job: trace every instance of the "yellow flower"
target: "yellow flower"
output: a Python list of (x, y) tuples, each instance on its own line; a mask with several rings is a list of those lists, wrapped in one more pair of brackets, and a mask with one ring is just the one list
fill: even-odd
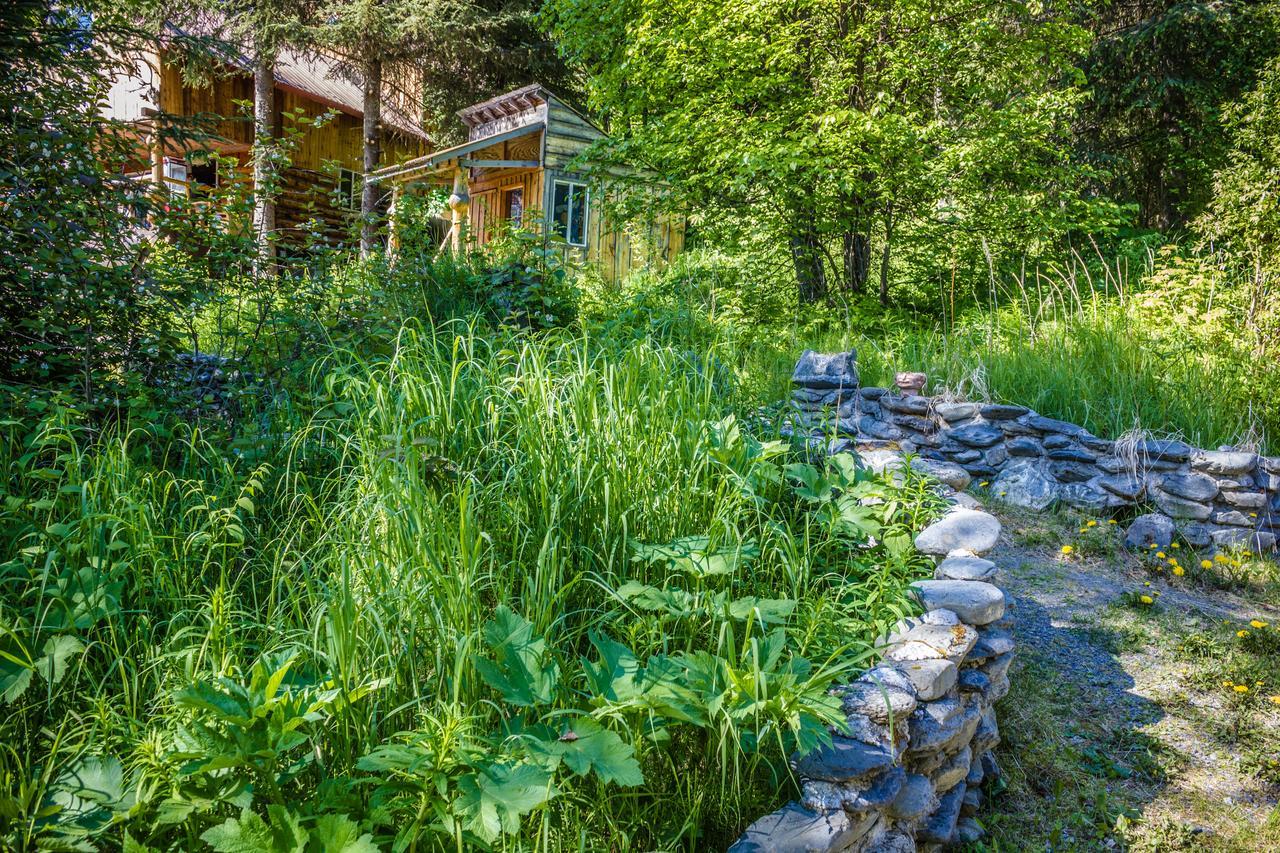
[(1063, 545), (1061, 549), (1061, 553), (1065, 555), (1070, 555), (1074, 550), (1073, 546), (1069, 545)]
[(1087, 532), (1087, 528), (1081, 527), (1078, 532), (1081, 534), (1083, 534)]
[(1149, 549), (1155, 549), (1159, 546), (1155, 543), (1154, 542), (1149, 544)]
[(1201, 569), (1211, 569), (1213, 564), (1209, 560), (1205, 559), (1200, 562)]
[(1180, 549), (1180, 543), (1174, 542), (1172, 542), (1170, 547), (1174, 549)]
[(1233, 689), (1236, 693), (1243, 694), (1248, 693), (1250, 688), (1246, 685), (1241, 684), (1235, 685)]
[(1240, 561), (1238, 560), (1233, 559), (1230, 564), (1234, 567), (1238, 568), (1242, 565)]
[(1237, 630), (1236, 636), (1239, 638), (1245, 638), (1249, 633), (1247, 629)]
[(1157, 551), (1156, 557), (1160, 559), (1165, 559), (1166, 555), (1163, 551), (1159, 551), (1158, 553)]
[(1180, 566), (1175, 566), (1173, 569), (1173, 574), (1177, 576), (1183, 576), (1185, 572), (1184, 568)]
[(1149, 605), (1154, 603), (1154, 599), (1148, 595), (1141, 595), (1139, 599), (1142, 604)]
[(1257, 512), (1252, 512), (1248, 514), (1250, 518), (1257, 518), (1258, 516)]
[(1219, 554), (1214, 557), (1215, 562), (1221, 563), (1225, 563), (1229, 562), (1228, 558), (1221, 554)]
[(981, 488), (982, 487), (986, 487), (989, 486), (989, 482), (985, 481), (984, 481), (979, 484)]
[(1268, 623), (1255, 619), (1251, 620), (1249, 624), (1256, 629), (1261, 629), (1266, 627)]
[(1092, 519), (1087, 522), (1086, 526), (1089, 527), (1093, 527), (1097, 526), (1098, 522)]
[(1228, 688), (1234, 686), (1234, 682), (1230, 680), (1224, 680), (1223, 682), (1223, 686)]
[(1118, 523), (1119, 522), (1115, 519), (1109, 519), (1108, 522), (1109, 525), (1117, 525)]
[(1280, 705), (1280, 695), (1273, 695), (1269, 697), (1269, 701), (1274, 704)]
[(999, 494), (999, 496), (1004, 496), (1008, 493), (1005, 491), (1000, 491)]

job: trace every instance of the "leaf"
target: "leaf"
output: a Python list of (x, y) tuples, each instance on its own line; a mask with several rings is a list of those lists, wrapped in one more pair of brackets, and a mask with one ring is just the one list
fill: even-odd
[(677, 617), (690, 617), (699, 611), (694, 602), (694, 596), (686, 591), (677, 588), (669, 589), (660, 589), (631, 580), (616, 591), (619, 597), (634, 604), (641, 609), (652, 611), (662, 611)]
[(483, 629), (484, 638), (496, 660), (477, 659), (474, 663), (485, 682), (502, 694), (506, 702), (523, 707), (550, 704), (553, 700), (559, 677), (559, 666), (553, 661), (545, 661), (548, 656), (545, 640), (534, 637), (532, 623), (500, 604), (493, 619)]
[(633, 560), (684, 572), (701, 578), (733, 574), (740, 564), (746, 564), (759, 557), (760, 550), (753, 540), (744, 541), (740, 546), (731, 544), (712, 550), (708, 536), (691, 536), (680, 538), (666, 544), (651, 545), (634, 541), (628, 542), (634, 553)]
[(568, 733), (556, 743), (565, 763), (576, 775), (584, 776), (593, 770), (602, 782), (610, 782), (625, 786), (637, 786), (643, 784), (644, 778), (632, 746), (624, 742), (616, 733), (605, 728), (591, 718), (580, 718), (571, 723)]
[(30, 685), (34, 674), (34, 670), (13, 662), (5, 661), (0, 661), (0, 698), (7, 704), (11, 704), (23, 695)]
[(472, 774), (464, 776), (459, 780), (460, 795), (453, 805), (454, 813), (464, 820), (465, 827), (486, 842), (493, 842), (502, 834), (515, 835), (519, 830), (521, 817), (549, 800), (556, 793), (551, 784), (551, 773), (533, 764), (508, 765), (504, 764), (493, 764), (481, 768)]
[(238, 819), (233, 818), (206, 831), (200, 837), (218, 853), (303, 853), (309, 835), (295, 816), (282, 806), (273, 805), (268, 807), (268, 822), (252, 811), (245, 810)]
[(379, 853), (371, 834), (361, 834), (358, 824), (345, 815), (327, 814), (318, 818), (310, 835), (309, 853)]
[(45, 645), (43, 657), (36, 661), (35, 668), (46, 681), (52, 685), (58, 684), (66, 674), (69, 659), (83, 650), (85, 646), (78, 638), (68, 635), (60, 635), (49, 638)]
[(804, 463), (794, 463), (784, 467), (784, 475), (789, 479), (799, 482), (792, 487), (797, 496), (806, 501), (818, 503), (823, 503), (831, 500), (833, 493), (831, 483), (824, 478), (815, 466)]
[(753, 618), (766, 624), (779, 623), (784, 622), (796, 608), (797, 602), (792, 599), (763, 599), (755, 597), (746, 597), (729, 602), (728, 609), (730, 617), (736, 620), (744, 620)]

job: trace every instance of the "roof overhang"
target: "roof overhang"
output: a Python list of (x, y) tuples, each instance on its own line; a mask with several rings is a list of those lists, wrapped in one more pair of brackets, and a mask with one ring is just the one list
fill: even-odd
[(544, 120), (532, 123), (477, 139), (371, 172), (366, 177), (367, 182), (376, 183), (388, 180), (410, 180), (412, 176), (422, 177), (449, 168), (463, 168), (463, 160), (467, 155), (507, 141), (543, 131), (545, 127)]

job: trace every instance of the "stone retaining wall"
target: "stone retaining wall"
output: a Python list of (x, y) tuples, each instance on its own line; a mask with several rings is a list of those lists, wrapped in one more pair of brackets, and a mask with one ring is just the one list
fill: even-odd
[(839, 851), (898, 853), (935, 849), (952, 842), (977, 840), (983, 833), (973, 816), (983, 799), (983, 786), (1001, 773), (992, 751), (1000, 739), (993, 704), (1007, 693), (1014, 644), (1004, 594), (994, 583), (996, 566), (981, 556), (997, 544), (1001, 524), (987, 513), (956, 506), (945, 517), (917, 535), (916, 548), (939, 559), (934, 579), (912, 584), (926, 613), (900, 621), (883, 641), (882, 662), (850, 683), (836, 688), (847, 717), (847, 731), (834, 733), (831, 746), (793, 759), (792, 766), (801, 782), (802, 799), (754, 822), (730, 849), (732, 853), (820, 853)]
[(970, 477), (988, 482), (992, 494), (1009, 503), (1039, 510), (1058, 502), (1089, 511), (1104, 512), (1127, 506), (1151, 504), (1158, 510), (1133, 532), (1131, 545), (1154, 541), (1165, 546), (1175, 530), (1194, 548), (1247, 546), (1259, 552), (1274, 549), (1280, 534), (1280, 458), (1227, 447), (1203, 451), (1179, 441), (1150, 439), (1120, 442), (1099, 438), (1077, 425), (1043, 416), (1023, 406), (946, 400), (924, 396), (901, 396), (893, 389), (859, 386), (855, 353), (821, 354), (806, 350), (794, 370), (792, 430), (829, 445), (830, 451), (853, 450), (875, 464), (877, 455), (887, 458), (906, 451), (918, 454), (917, 464), (962, 491)]

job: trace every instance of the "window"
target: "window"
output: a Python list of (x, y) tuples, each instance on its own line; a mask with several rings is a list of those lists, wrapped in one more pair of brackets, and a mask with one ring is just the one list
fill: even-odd
[(582, 184), (562, 181), (555, 181), (553, 187), (552, 220), (556, 228), (569, 244), (575, 246), (586, 246), (586, 224), (588, 212), (589, 194), (586, 186)]
[(188, 192), (188, 165), (183, 161), (165, 158), (163, 164), (163, 171), (166, 185), (171, 194), (187, 196)]
[(523, 188), (517, 188), (506, 192), (504, 206), (507, 220), (513, 225), (517, 225), (521, 224), (523, 212)]
[(216, 161), (207, 160), (201, 163), (194, 163), (190, 165), (189, 176), (191, 184), (200, 186), (208, 189), (215, 188), (218, 184), (218, 173)]
[(362, 203), (363, 177), (359, 173), (342, 167), (339, 171), (338, 188), (338, 203), (340, 207), (349, 210), (360, 211)]

